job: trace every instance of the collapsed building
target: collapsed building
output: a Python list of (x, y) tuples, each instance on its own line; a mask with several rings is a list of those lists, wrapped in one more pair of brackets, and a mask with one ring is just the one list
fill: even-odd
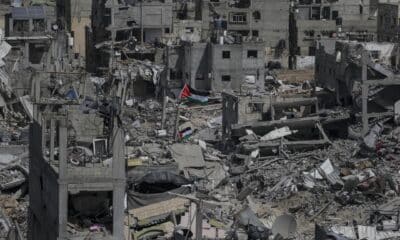
[(352, 106), (362, 119), (363, 125), (363, 133), (367, 133), (369, 124), (368, 119), (376, 117), (394, 114), (394, 103), (398, 101), (397, 92), (398, 83), (397, 76), (397, 70), (399, 66), (399, 49), (397, 44), (389, 43), (378, 43), (374, 42), (366, 43), (339, 41), (327, 41), (321, 43), (316, 56), (317, 61), (316, 68), (316, 81), (320, 86), (336, 95), (336, 103), (345, 106)]

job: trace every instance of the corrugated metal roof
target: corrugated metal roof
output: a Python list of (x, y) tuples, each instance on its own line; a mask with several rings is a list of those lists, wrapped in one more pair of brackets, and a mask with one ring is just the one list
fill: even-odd
[(30, 7), (25, 7), (11, 8), (11, 12), (13, 20), (14, 19), (44, 19), (46, 16), (46, 12), (44, 7), (42, 6), (32, 6)]

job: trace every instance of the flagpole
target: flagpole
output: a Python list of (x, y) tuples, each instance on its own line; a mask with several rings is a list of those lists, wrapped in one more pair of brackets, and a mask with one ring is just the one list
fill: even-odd
[(174, 136), (175, 141), (179, 140), (178, 139), (178, 130), (179, 124), (180, 108), (180, 98), (177, 102), (176, 118), (175, 121)]

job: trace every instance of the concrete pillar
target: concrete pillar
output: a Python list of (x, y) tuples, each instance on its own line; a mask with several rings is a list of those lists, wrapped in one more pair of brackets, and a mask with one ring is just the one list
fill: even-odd
[(67, 239), (68, 233), (67, 233), (68, 213), (68, 184), (64, 183), (60, 183), (58, 191), (59, 191), (58, 195), (59, 201), (59, 208), (58, 210), (59, 214), (58, 216), (59, 225), (58, 233), (59, 239)]
[(42, 153), (44, 153), (46, 149), (46, 137), (47, 123), (47, 119), (43, 118), (42, 121), (41, 133), (42, 133), (41, 137), (42, 143), (41, 150), (42, 148)]
[[(114, 181), (113, 188), (113, 231), (114, 239), (124, 239), (124, 226), (125, 210), (124, 206), (125, 188), (125, 166), (124, 137), (122, 129), (116, 128), (113, 133), (114, 139), (113, 137), (114, 142), (112, 142), (113, 152), (112, 172)], [(117, 124), (114, 125), (117, 126)]]
[(63, 120), (59, 120), (59, 177), (59, 237), (62, 239), (67, 237), (67, 233), (68, 213), (68, 185), (66, 181), (67, 175), (67, 128), (66, 119), (61, 119)]
[(54, 156), (55, 150), (54, 152), (55, 144), (55, 132), (56, 134), (55, 129), (55, 121), (56, 120), (52, 119), (50, 121), (50, 162), (54, 162)]
[(124, 239), (125, 239), (124, 234), (124, 227), (125, 209), (124, 205), (125, 193), (125, 181), (123, 180), (118, 183), (114, 183), (113, 188), (113, 235), (115, 240)]
[(362, 84), (362, 122), (363, 126), (362, 133), (364, 136), (369, 130), (368, 107), (368, 100), (369, 86), (367, 83), (368, 79), (368, 68), (367, 64), (368, 58), (368, 54), (366, 50), (364, 50), (362, 54), (362, 80), (361, 78)]
[(68, 168), (67, 157), (67, 136), (68, 138), (66, 119), (61, 119), (63, 120), (59, 120), (59, 128), (58, 126), (59, 132), (59, 177), (61, 181), (65, 180), (67, 177)]

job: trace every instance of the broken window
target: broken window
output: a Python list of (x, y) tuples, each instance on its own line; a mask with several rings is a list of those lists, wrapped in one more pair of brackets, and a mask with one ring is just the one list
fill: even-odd
[(253, 11), (253, 17), (255, 21), (261, 20), (261, 13), (259, 11), (255, 11), (254, 13)]
[(253, 30), (252, 32), (252, 36), (255, 37), (259, 37), (259, 31), (257, 30)]
[(338, 11), (332, 11), (332, 20), (336, 20), (337, 19), (339, 15)]
[(194, 28), (192, 27), (186, 27), (185, 30), (186, 33), (193, 33), (194, 32)]
[(44, 32), (46, 30), (46, 26), (45, 21), (44, 19), (33, 19), (33, 32)]
[(329, 20), (330, 18), (331, 13), (330, 8), (331, 7), (323, 7), (323, 9), (322, 13), (323, 19), (325, 19)]
[(371, 52), (370, 50), (371, 57), (374, 59), (379, 59), (380, 57), (380, 51), (378, 50), (372, 50)]
[(29, 45), (29, 62), (33, 64), (40, 64), (42, 61), (42, 59), (46, 51), (46, 46), (42, 44), (38, 44), (32, 43), (30, 44)]
[(258, 51), (256, 50), (248, 50), (247, 53), (247, 58), (258, 58)]
[(165, 34), (169, 34), (170, 32), (170, 28), (165, 28), (164, 32)]
[(341, 18), (337, 18), (336, 21), (336, 25), (340, 26), (341, 24), (342, 26), (342, 18), (340, 17)]
[(13, 23), (13, 31), (20, 32), (29, 32), (29, 20), (14, 20)]
[(319, 7), (312, 7), (311, 18), (311, 20), (320, 20), (321, 14), (321, 8)]
[(117, 31), (116, 34), (116, 41), (121, 41), (128, 40), (130, 37), (130, 33), (129, 31), (121, 30), (119, 31)]
[(231, 76), (229, 75), (222, 75), (221, 80), (224, 82), (230, 82), (231, 80)]
[(230, 51), (222, 51), (222, 58), (225, 59), (230, 59)]
[(315, 31), (313, 30), (308, 30), (304, 31), (304, 34), (308, 37), (314, 37), (315, 33)]
[(231, 13), (230, 16), (230, 23), (235, 24), (246, 24), (247, 22), (247, 14), (245, 13)]
[(263, 103), (249, 103), (246, 109), (246, 113), (258, 113), (256, 112), (261, 113), (263, 110)]

